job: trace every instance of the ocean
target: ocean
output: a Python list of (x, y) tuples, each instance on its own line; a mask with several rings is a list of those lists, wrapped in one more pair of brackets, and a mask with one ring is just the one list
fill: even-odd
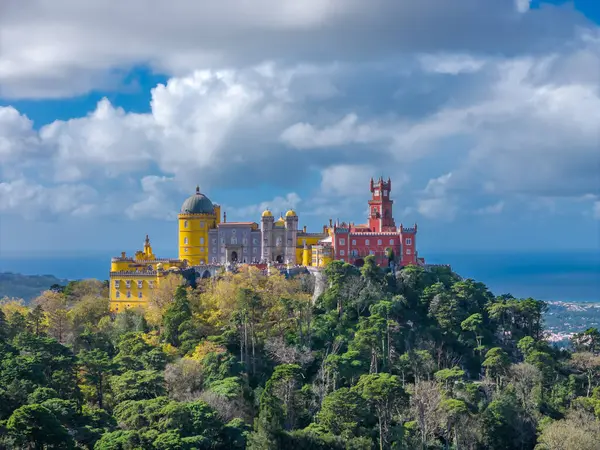
[[(450, 264), (455, 272), (466, 278), (471, 278), (484, 283), (496, 294), (510, 293), (516, 297), (530, 297), (547, 301), (586, 302), (600, 302), (600, 251), (573, 251), (571, 252), (501, 253), (495, 252), (481, 252), (426, 254), (428, 263)], [(59, 278), (72, 279), (97, 278), (103, 280), (108, 278), (110, 255), (96, 254), (78, 256), (29, 258), (25, 257), (4, 257), (0, 255), (0, 272), (13, 272), (31, 275), (53, 275)]]

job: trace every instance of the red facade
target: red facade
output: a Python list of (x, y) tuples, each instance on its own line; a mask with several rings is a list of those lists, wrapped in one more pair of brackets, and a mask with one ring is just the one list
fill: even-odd
[(360, 265), (366, 256), (373, 255), (380, 266), (387, 266), (389, 262), (388, 255), (388, 250), (393, 250), (395, 263), (402, 266), (422, 264), (422, 259), (417, 257), (416, 240), (417, 226), (406, 228), (401, 225), (397, 229), (393, 216), (393, 202), (390, 198), (391, 186), (391, 180), (384, 181), (381, 177), (376, 183), (371, 178), (370, 187), (372, 197), (369, 201), (369, 212), (368, 223), (360, 225), (342, 223), (338, 223), (333, 226), (332, 242), (334, 253), (334, 259), (341, 260), (354, 264)]

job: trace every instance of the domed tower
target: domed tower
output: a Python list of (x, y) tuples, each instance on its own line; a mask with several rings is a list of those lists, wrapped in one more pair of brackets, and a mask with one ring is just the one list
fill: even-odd
[(296, 264), (296, 247), (297, 243), (298, 223), (298, 217), (296, 213), (292, 208), (286, 212), (285, 217), (286, 238), (285, 245), (285, 261), (292, 264)]
[(208, 250), (209, 244), (208, 235), (208, 231), (216, 227), (220, 219), (218, 216), (220, 208), (214, 206), (210, 199), (200, 192), (199, 187), (196, 187), (196, 193), (186, 199), (182, 205), (178, 218), (179, 230), (179, 259), (188, 261), (191, 266), (206, 264), (208, 260)]
[(274, 217), (272, 213), (267, 209), (261, 214), (261, 222), (262, 246), (261, 244), (262, 251), (262, 255), (261, 259), (265, 261), (271, 261), (272, 257), (273, 235)]

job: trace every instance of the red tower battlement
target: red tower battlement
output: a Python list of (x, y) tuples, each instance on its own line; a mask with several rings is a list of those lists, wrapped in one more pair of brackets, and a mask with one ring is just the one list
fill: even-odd
[(396, 227), (393, 215), (393, 200), (389, 199), (392, 186), (390, 177), (386, 182), (381, 176), (378, 181), (375, 183), (372, 177), (370, 181), (370, 191), (373, 197), (369, 201), (369, 216), (368, 223), (369, 227), (372, 232), (396, 232)]

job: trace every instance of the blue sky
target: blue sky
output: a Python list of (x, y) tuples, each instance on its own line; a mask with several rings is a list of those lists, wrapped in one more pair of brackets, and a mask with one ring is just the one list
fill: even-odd
[(389, 0), (219, 1), (174, 0), (149, 6), (144, 0), (116, 1), (43, 0), (7, 1), (0, 17), (0, 255), (133, 251), (148, 232), (161, 254), (176, 254), (176, 212), (197, 184), (235, 220), (257, 220), (265, 206), (277, 211), (295, 207), (302, 223), (316, 230), (331, 217), (358, 222), (365, 218), (369, 177), (382, 175), (393, 178), (396, 222), (418, 223), (420, 253), (451, 251), (600, 249), (600, 7), (592, 0), (577, 2), (510, 0)]

